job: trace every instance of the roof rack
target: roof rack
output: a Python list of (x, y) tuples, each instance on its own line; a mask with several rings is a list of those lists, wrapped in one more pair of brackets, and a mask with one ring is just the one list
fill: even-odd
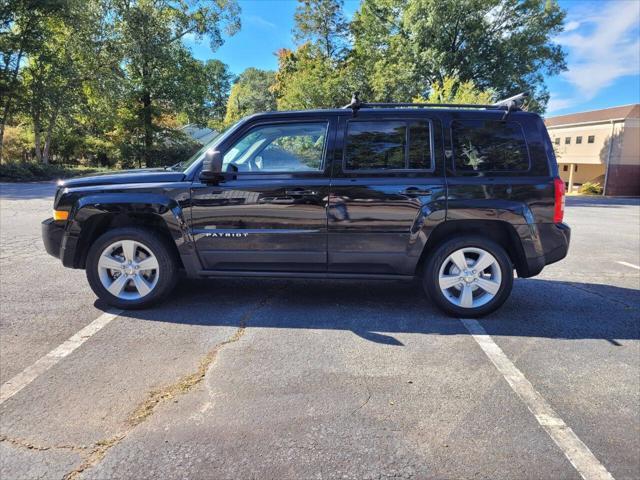
[(352, 109), (354, 116), (359, 109), (380, 108), (405, 108), (409, 107), (416, 108), (435, 108), (439, 107), (467, 109), (482, 109), (505, 110), (502, 120), (505, 120), (512, 111), (520, 110), (525, 99), (529, 96), (529, 92), (524, 92), (492, 104), (459, 104), (437, 103), (379, 103), (381, 102), (368, 103), (362, 102), (359, 98), (359, 92), (354, 92), (350, 103), (344, 106), (343, 109)]

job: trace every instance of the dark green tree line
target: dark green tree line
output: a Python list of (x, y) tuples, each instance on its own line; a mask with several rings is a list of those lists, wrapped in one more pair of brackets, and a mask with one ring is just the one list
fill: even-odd
[(296, 47), (278, 51), (278, 69), (274, 72), (250, 68), (235, 77), (224, 63), (214, 59), (203, 62), (195, 59), (184, 40), (206, 41), (214, 51), (241, 27), (237, 0), (0, 0), (0, 159), (35, 158), (40, 162), (72, 162), (80, 158), (101, 165), (152, 166), (182, 159), (194, 146), (179, 129), (189, 122), (220, 130), (248, 114), (264, 110), (334, 107), (347, 103), (353, 91), (360, 91), (363, 99), (370, 101), (488, 102), (526, 90), (533, 95), (528, 108), (543, 112), (549, 97), (544, 78), (566, 69), (564, 52), (553, 40), (563, 27), (564, 13), (555, 0), (362, 0), (352, 18), (346, 19), (342, 0), (298, 0), (292, 35)]

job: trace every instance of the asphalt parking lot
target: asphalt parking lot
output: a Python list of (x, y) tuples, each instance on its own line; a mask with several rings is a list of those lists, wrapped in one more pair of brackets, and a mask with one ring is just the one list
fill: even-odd
[[(40, 238), (40, 221), (50, 215), (53, 184), (0, 184), (0, 385), (0, 478), (4, 479), (323, 478), (579, 479), (581, 474), (565, 443), (552, 437), (572, 433), (580, 451), (591, 453), (583, 478), (640, 479), (640, 203), (634, 199), (568, 198), (565, 218), (574, 231), (569, 257), (533, 279), (517, 279), (510, 299), (501, 310), (478, 322), (474, 337), (469, 323), (443, 316), (424, 297), (417, 285), (399, 282), (371, 282), (239, 280), (182, 281), (173, 298), (155, 309), (109, 315), (88, 287), (83, 271), (69, 270), (45, 253)], [(544, 422), (535, 405), (554, 411), (554, 422)], [(17, 377), (25, 385), (7, 396)]]

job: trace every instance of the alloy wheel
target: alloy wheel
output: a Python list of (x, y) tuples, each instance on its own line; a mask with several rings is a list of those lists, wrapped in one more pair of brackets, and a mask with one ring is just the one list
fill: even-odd
[(118, 240), (104, 249), (99, 258), (97, 267), (100, 280), (105, 289), (114, 296), (123, 300), (137, 300), (151, 293), (157, 284), (159, 277), (159, 264), (157, 258), (147, 246), (137, 241), (131, 240)]
[(438, 278), (439, 288), (446, 299), (452, 304), (462, 308), (475, 308), (485, 305), (497, 295), (500, 290), (502, 282), (501, 270), (497, 260), (492, 254), (480, 248), (474, 247), (467, 247), (456, 250), (445, 259), (440, 268)]

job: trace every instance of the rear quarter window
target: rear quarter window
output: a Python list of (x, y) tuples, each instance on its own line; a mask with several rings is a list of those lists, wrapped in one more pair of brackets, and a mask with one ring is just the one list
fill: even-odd
[(527, 172), (530, 168), (530, 157), (522, 127), (518, 122), (510, 121), (505, 122), (494, 120), (471, 119), (469, 120), (455, 120), (452, 124), (451, 129), (454, 154), (455, 170), (459, 172)]

